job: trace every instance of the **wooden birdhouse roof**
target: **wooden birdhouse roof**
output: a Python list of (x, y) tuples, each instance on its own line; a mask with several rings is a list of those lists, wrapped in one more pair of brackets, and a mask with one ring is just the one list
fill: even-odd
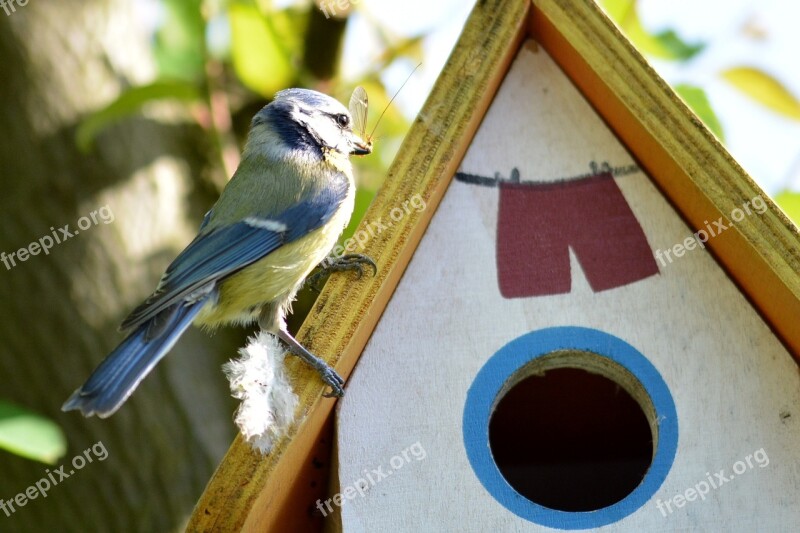
[[(653, 333), (636, 335), (624, 314), (616, 334), (640, 345), (638, 350), (597, 333), (610, 313), (586, 314), (585, 327), (563, 323), (576, 306), (591, 307), (595, 295), (625, 290), (638, 280), (644, 292), (665, 269), (651, 253), (655, 241), (668, 243), (687, 226), (696, 233), (760, 198), (765, 208), (728, 226), (722, 235), (702, 241), (719, 266), (700, 258), (701, 279), (731, 286), (719, 289), (720, 315), (728, 305), (748, 306), (743, 322), (758, 330), (753, 350), (800, 357), (800, 235), (793, 225), (594, 3), (580, 0), (489, 0), (477, 3), (444, 70), (410, 130), (364, 222), (385, 221), (383, 231), (371, 233), (365, 252), (379, 263), (376, 277), (330, 279), (296, 338), (313, 352), (327, 356), (340, 374), (347, 379), (366, 346), (379, 351), (395, 343), (398, 358), (405, 353), (397, 340), (401, 312), (381, 317), (396, 294), (413, 301), (413, 284), (397, 289), (404, 274), (431, 276), (434, 251), (457, 258), (460, 248), (443, 237), (449, 232), (468, 232), (481, 250), (479, 232), (489, 228), (491, 247), (482, 261), (493, 269), (487, 283), (499, 303), (535, 298), (521, 305), (536, 309), (535, 297), (549, 298), (548, 323), (535, 316), (537, 338), (505, 339), (511, 347), (529, 342), (556, 343), (559, 334), (570, 334), (603, 352), (605, 345), (621, 365), (636, 365), (653, 387), (675, 387), (680, 371), (667, 353), (649, 357), (660, 349)], [(187, 529), (194, 531), (226, 530), (295, 531), (320, 526), (310, 506), (325, 490), (332, 445), (333, 401), (324, 397), (312, 371), (293, 360), (288, 362), (302, 406), (290, 434), (267, 456), (259, 456), (238, 436), (198, 503)], [(592, 198), (622, 198), (609, 204), (620, 232), (630, 238), (614, 245), (625, 254), (598, 255), (588, 248), (576, 252), (586, 280), (577, 282), (570, 275), (568, 254), (566, 276), (549, 275), (542, 281), (494, 248), (529, 246), (536, 252), (541, 229), (522, 240), (528, 208), (562, 201), (563, 195), (587, 197), (576, 209), (591, 214)], [(578, 144), (582, 133), (617, 155), (614, 160), (593, 159), (591, 150), (576, 151), (587, 161), (534, 166), (534, 156), (547, 156), (540, 144), (519, 150), (528, 154), (517, 163), (501, 126), (505, 116), (511, 129), (528, 115), (566, 107), (551, 97), (538, 107), (526, 101), (563, 83), (563, 104), (591, 117), (567, 134)], [(474, 285), (449, 284), (449, 276), (467, 276), (442, 259), (436, 282), (466, 296), (459, 304), (441, 304), (439, 311), (464, 316), (464, 309), (475, 305), (468, 292), (488, 277), (475, 276)], [(687, 285), (673, 278), (648, 292), (651, 323), (682, 315), (678, 307), (660, 309), (660, 301)], [(342, 431), (356, 431), (362, 438), (339, 438), (341, 471), (356, 467), (347, 463), (370, 438), (360, 425), (349, 423)], [(479, 386), (452, 379), (458, 404), (492, 400), (480, 396)], [(653, 401), (651, 415), (684, 410), (685, 405), (647, 389)], [(391, 379), (376, 390), (356, 383), (352, 395), (366, 411), (371, 407), (368, 393), (390, 393)], [(661, 474), (666, 476), (678, 446), (678, 429), (664, 426), (662, 447), (673, 437), (673, 449), (652, 452), (671, 455)], [(563, 184), (574, 177), (582, 189), (555, 190), (525, 188), (527, 182)], [(451, 367), (476, 370), (489, 359), (490, 353), (480, 360), (466, 356)], [(556, 217), (539, 224), (563, 236), (571, 227)], [(518, 134), (519, 146), (549, 138), (544, 128), (541, 134), (524, 139)], [(688, 295), (687, 302), (714, 300), (715, 288), (707, 296)], [(729, 364), (755, 365), (759, 356), (733, 360)], [(441, 201), (459, 186), (463, 200)], [(650, 360), (665, 373), (664, 379), (652, 377)], [(426, 369), (423, 381), (433, 387), (435, 372)], [(426, 358), (440, 357), (441, 346), (432, 346)], [(340, 409), (359, 409), (348, 396)], [(696, 329), (702, 330), (715, 319), (707, 315)], [(555, 300), (571, 290), (576, 300)], [(560, 267), (555, 261), (546, 271), (558, 274)], [(424, 203), (425, 209), (413, 209), (415, 197)], [(580, 240), (568, 243), (573, 251), (582, 245)], [(392, 332), (373, 336), (379, 326)], [(755, 382), (747, 392), (769, 385)], [(522, 198), (526, 203), (517, 209), (512, 203)], [(541, 72), (542, 84), (530, 82)], [(557, 257), (543, 250), (537, 257)], [(423, 370), (411, 364), (408, 374)], [(427, 249), (417, 251), (424, 236)], [(384, 432), (401, 431), (388, 424)], [(464, 480), (475, 475), (464, 468)], [(725, 338), (725, 330), (709, 334)], [(517, 100), (520, 117), (513, 117)], [(506, 206), (498, 215), (498, 201)]]

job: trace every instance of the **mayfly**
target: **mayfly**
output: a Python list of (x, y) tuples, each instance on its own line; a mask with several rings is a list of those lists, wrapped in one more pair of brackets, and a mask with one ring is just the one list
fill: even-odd
[(361, 86), (357, 86), (352, 93), (349, 103), (349, 109), (353, 122), (352, 130), (356, 133), (364, 140), (370, 149), (372, 149), (373, 139), (373, 135), (376, 130), (378, 125), (391, 104), (421, 64), (420, 62), (414, 69), (388, 103), (379, 117), (371, 133), (366, 134), (368, 111), (368, 98), (366, 90)]
[(368, 98), (366, 90), (361, 86), (357, 86), (352, 93), (349, 103), (349, 111), (353, 121), (352, 126), (353, 131), (361, 137), (366, 143), (370, 150), (372, 149), (372, 134), (366, 136), (366, 128), (368, 109)]

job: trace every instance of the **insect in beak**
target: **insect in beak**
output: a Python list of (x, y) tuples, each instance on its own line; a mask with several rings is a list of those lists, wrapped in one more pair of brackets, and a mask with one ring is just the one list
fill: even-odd
[(351, 143), (352, 149), (351, 154), (356, 155), (369, 155), (372, 151), (372, 142), (370, 141), (368, 142), (354, 135)]
[(368, 113), (368, 98), (366, 90), (362, 86), (357, 86), (354, 90), (350, 99), (348, 108), (353, 121), (352, 126), (352, 130), (359, 139), (352, 143), (354, 148), (352, 153), (356, 155), (365, 155), (372, 152), (373, 144), (373, 135), (378, 125), (389, 107), (411, 77), (421, 64), (420, 62), (414, 69), (388, 103), (379, 117), (371, 133), (367, 134), (366, 130)]
[(371, 134), (367, 136), (366, 128), (368, 109), (368, 97), (365, 89), (358, 85), (353, 92), (349, 102), (349, 111), (353, 121), (352, 128), (355, 138), (352, 143), (353, 147), (353, 154), (358, 155), (365, 155), (371, 153), (372, 149), (372, 143)]

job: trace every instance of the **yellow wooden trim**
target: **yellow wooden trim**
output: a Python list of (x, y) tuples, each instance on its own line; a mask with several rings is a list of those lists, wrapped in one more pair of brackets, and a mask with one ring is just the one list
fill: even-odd
[(756, 306), (796, 358), (800, 358), (800, 329), (797, 325), (800, 309), (800, 235), (795, 227), (652, 68), (595, 3), (584, 0), (533, 0), (535, 8), (531, 15), (532, 33), (604, 118), (692, 227), (698, 229), (721, 216), (727, 217), (733, 210), (760, 194), (770, 207), (762, 216), (749, 216), (706, 244), (722, 265)]
[[(415, 121), (388, 173), (386, 181), (364, 218), (361, 228), (380, 220), (388, 223), (391, 210), (419, 193), (428, 206), (421, 212), (413, 211), (370, 240), (365, 251), (378, 262), (378, 275), (355, 281), (350, 274), (335, 275), (326, 286), (298, 334), (298, 339), (312, 351), (328, 359), (345, 379), (349, 375), (402, 275), (525, 35), (530, 4), (524, 0), (489, 0), (477, 3), (453, 52), (419, 116)], [(187, 526), (188, 531), (292, 531), (296, 523), (292, 517), (307, 514), (311, 504), (303, 495), (305, 479), (302, 475), (322, 426), (329, 419), (334, 401), (320, 396), (324, 388), (315, 373), (292, 357), (287, 362), (301, 405), (295, 426), (267, 457), (260, 457), (239, 437), (235, 440), (202, 495)]]

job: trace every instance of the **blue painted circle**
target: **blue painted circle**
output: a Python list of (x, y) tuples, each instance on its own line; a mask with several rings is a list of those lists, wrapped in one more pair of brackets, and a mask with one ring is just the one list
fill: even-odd
[[(578, 327), (554, 327), (528, 333), (510, 342), (491, 357), (478, 373), (468, 392), (463, 417), (463, 437), (468, 458), (475, 473), (488, 492), (507, 509), (522, 518), (548, 527), (560, 529), (582, 529), (595, 528), (616, 522), (636, 511), (646, 503), (663, 483), (674, 461), (678, 439), (678, 425), (675, 405), (666, 383), (651, 362), (630, 345), (615, 336), (593, 329)], [(616, 362), (636, 377), (649, 395), (658, 420), (658, 442), (652, 463), (640, 485), (621, 501), (602, 509), (586, 512), (572, 512), (555, 510), (536, 504), (520, 494), (505, 480), (492, 457), (489, 441), (489, 422), (493, 406), (503, 386), (514, 373), (533, 360), (559, 350), (577, 350), (591, 352)]]

